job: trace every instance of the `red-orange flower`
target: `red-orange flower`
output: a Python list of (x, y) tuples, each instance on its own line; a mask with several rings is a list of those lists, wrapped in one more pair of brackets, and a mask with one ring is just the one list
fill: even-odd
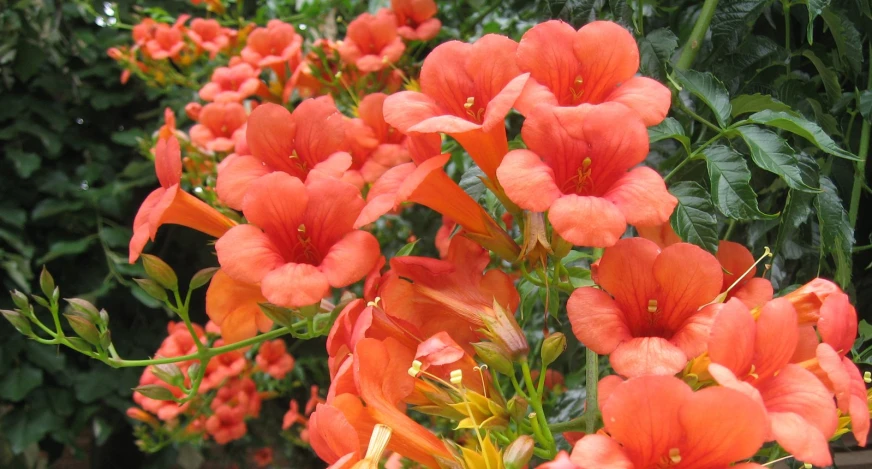
[(302, 59), (301, 51), (303, 39), (295, 30), (293, 26), (276, 19), (269, 21), (266, 27), (257, 28), (249, 34), (245, 48), (239, 53), (244, 61), (257, 68), (272, 68), (276, 73), (278, 79), (283, 81), (287, 75), (286, 67), (290, 67), (291, 73), (297, 67)]
[(381, 9), (374, 15), (367, 13), (362, 13), (348, 25), (345, 39), (337, 46), (340, 56), (344, 62), (355, 65), (361, 72), (374, 72), (380, 70), (397, 61), (405, 50), (405, 45), (397, 33), (396, 18), (393, 12), (388, 9)]
[(221, 237), (216, 244), (218, 259), (223, 271), (236, 280), (251, 284), (260, 284), (262, 293), (271, 303), (288, 307), (300, 307), (315, 304), (329, 294), (331, 287), (344, 287), (363, 278), (375, 264), (380, 254), (378, 241), (370, 233), (353, 229), (353, 224), (364, 204), (357, 188), (341, 181), (329, 178), (309, 178), (305, 185), (297, 178), (280, 171), (262, 177), (256, 186), (250, 187), (243, 204), (243, 212), (250, 225), (238, 225)]
[(434, 17), (437, 12), (437, 6), (434, 0), (391, 0), (391, 8), (395, 14), (398, 28), (397, 32), (403, 38), (410, 41), (427, 41), (435, 37), (441, 29), (441, 21)]
[(255, 336), (258, 331), (263, 332), (269, 331), (273, 323), (261, 310), (258, 304), (268, 302), (262, 294), (259, 286), (236, 281), (220, 269), (214, 274), (206, 294), (206, 311), (210, 319), (220, 328), (223, 339), (229, 344)]
[(234, 135), (245, 124), (248, 117), (243, 105), (237, 102), (214, 102), (203, 107), (199, 114), (199, 122), (190, 129), (191, 142), (201, 148), (212, 151), (221, 152), (228, 152), (232, 150), (234, 145)]
[(174, 136), (168, 140), (159, 140), (155, 153), (155, 169), (161, 186), (150, 193), (140, 207), (134, 219), (133, 234), (129, 246), (129, 263), (135, 262), (149, 239), (154, 239), (159, 227), (164, 224), (178, 224), (192, 228), (218, 238), (236, 224), (234, 222), (201, 200), (181, 189), (181, 155), (178, 141)]
[(504, 119), (520, 94), (529, 75), (521, 72), (513, 59), (518, 43), (504, 36), (488, 34), (472, 44), (455, 41), (446, 42), (435, 48), (425, 59), (420, 76), (421, 92), (402, 92), (389, 96), (384, 105), (385, 121), (405, 133), (446, 133), (457, 139), (491, 181), (496, 181), (496, 170), (508, 150)]
[(133, 26), (132, 31), (132, 37), (136, 45), (142, 47), (146, 45), (148, 41), (153, 40), (158, 24), (153, 18), (144, 18), (141, 22)]
[(771, 282), (767, 279), (756, 276), (757, 269), (754, 265), (755, 259), (749, 250), (741, 244), (728, 241), (719, 241), (717, 257), (724, 269), (724, 279), (722, 287), (722, 291), (728, 292), (726, 299), (735, 298), (740, 299), (749, 309), (761, 305), (772, 299), (774, 291)]
[(661, 250), (652, 242), (639, 237), (622, 240), (606, 250), (599, 263), (597, 281), (603, 290), (587, 287), (575, 289), (566, 305), (575, 336), (585, 345), (599, 354), (608, 355), (615, 371), (623, 376), (632, 377), (648, 374), (671, 375), (683, 369), (689, 359), (705, 351), (709, 330), (716, 308), (709, 304), (720, 292), (723, 277), (720, 265), (715, 257), (698, 247), (683, 242)]
[(721, 385), (744, 392), (763, 404), (767, 410), (769, 430), (767, 440), (775, 440), (798, 459), (819, 466), (832, 465), (828, 444), (838, 425), (838, 417), (831, 393), (812, 373), (797, 365), (788, 363), (794, 353), (798, 339), (796, 312), (788, 300), (781, 298), (765, 303), (756, 322), (746, 306), (736, 298), (718, 306), (719, 311), (712, 326), (708, 346), (708, 354), (712, 362), (708, 371)]
[[(359, 118), (351, 120), (347, 133), (351, 141), (353, 163), (352, 168), (358, 171), (364, 181), (370, 183), (374, 182), (389, 169), (412, 160), (407, 143), (407, 137), (391, 126), (384, 120), (383, 105), (388, 96), (383, 93), (373, 93), (364, 97), (360, 102), (357, 109)], [(437, 153), (440, 142), (433, 145)]]
[(185, 32), (193, 42), (202, 49), (208, 51), (211, 59), (215, 58), (219, 52), (228, 47), (229, 43), (229, 38), (226, 31), (217, 20), (211, 19), (195, 18), (191, 23), (189, 29)]
[(816, 278), (784, 296), (791, 302), (798, 313), (798, 320), (800, 325), (816, 324), (820, 318), (822, 305), (828, 297), (836, 293), (841, 293), (842, 291), (836, 284), (829, 280), (821, 278)]
[(287, 352), (285, 340), (277, 339), (278, 340), (268, 341), (262, 343), (256, 357), (256, 363), (260, 369), (276, 379), (283, 379), (294, 367), (294, 358)]
[(211, 77), (211, 81), (204, 85), (199, 92), (199, 97), (205, 101), (226, 102), (240, 102), (257, 93), (263, 84), (259, 77), (260, 71), (246, 63), (240, 63), (230, 67), (217, 67)]
[(689, 469), (764, 468), (757, 464), (730, 464), (752, 457), (762, 445), (766, 435), (764, 411), (760, 405), (738, 391), (721, 387), (713, 387), (694, 392), (682, 380), (669, 376), (644, 376), (631, 379), (617, 386), (601, 407), (605, 430), (611, 437), (600, 434), (587, 435), (575, 444), (570, 460), (581, 469), (647, 469), (654, 468)]
[(623, 234), (627, 225), (655, 226), (667, 221), (678, 201), (668, 192), (661, 176), (654, 170), (644, 166), (633, 168), (644, 160), (648, 152), (648, 136), (643, 122), (627, 107), (612, 102), (596, 106), (584, 104), (574, 107), (539, 106), (529, 113), (521, 133), (529, 150), (514, 150), (507, 155), (497, 171), (499, 181), (510, 199), (524, 209), (540, 212), (548, 211), (548, 218), (561, 237), (576, 245), (599, 247), (612, 246)]
[(160, 60), (168, 58), (176, 58), (185, 45), (183, 38), (181, 29), (167, 24), (157, 24), (154, 28), (153, 37), (146, 42), (145, 49), (150, 57), (156, 60)]
[(631, 33), (616, 23), (605, 21), (597, 21), (587, 24), (577, 31), (563, 21), (553, 20), (536, 25), (525, 33), (518, 46), (517, 59), (520, 70), (531, 73), (531, 78), (517, 104), (518, 109), (526, 115), (537, 105), (542, 104), (565, 106), (575, 106), (582, 103), (597, 104), (608, 102), (617, 102), (628, 107), (641, 117), (646, 126), (656, 125), (666, 117), (671, 101), (671, 92), (659, 82), (646, 77), (635, 76), (639, 68), (640, 58), (637, 44)]
[(283, 172), (304, 180), (313, 169), (339, 176), (351, 165), (351, 156), (346, 154), (345, 118), (338, 112), (330, 96), (302, 101), (296, 108), (293, 114), (281, 106), (269, 103), (258, 106), (251, 114), (246, 126), (246, 140), (251, 152), (251, 156), (238, 156), (225, 159), (219, 172), (216, 187), (219, 198), (231, 208), (242, 209), (245, 195), (255, 180), (271, 172)]

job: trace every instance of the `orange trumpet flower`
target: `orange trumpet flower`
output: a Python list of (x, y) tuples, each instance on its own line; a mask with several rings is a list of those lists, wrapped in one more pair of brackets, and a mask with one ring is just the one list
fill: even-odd
[(434, 0), (391, 0), (391, 9), (395, 12), (398, 29), (398, 34), (403, 38), (409, 41), (427, 41), (434, 38), (440, 30), (442, 25), (441, 21), (434, 17), (437, 12), (437, 6)]
[(338, 43), (338, 51), (342, 60), (348, 64), (354, 65), (362, 72), (375, 72), (383, 69), (400, 58), (405, 49), (405, 45), (402, 40), (397, 34), (396, 17), (390, 9), (381, 9), (374, 15), (367, 13), (363, 13), (349, 23), (345, 39)]
[(140, 207), (134, 219), (133, 234), (129, 246), (129, 262), (133, 263), (137, 260), (148, 240), (154, 240), (158, 228), (164, 224), (176, 224), (195, 229), (218, 238), (233, 227), (236, 223), (199, 199), (181, 189), (181, 154), (178, 140), (174, 137), (159, 140), (155, 152), (155, 169), (161, 186), (150, 193)]

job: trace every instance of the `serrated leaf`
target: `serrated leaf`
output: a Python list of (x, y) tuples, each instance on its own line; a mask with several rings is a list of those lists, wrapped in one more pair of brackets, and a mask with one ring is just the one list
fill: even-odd
[(651, 32), (644, 37), (639, 39), (638, 43), (640, 56), (640, 71), (644, 75), (656, 78), (663, 79), (665, 70), (664, 64), (669, 62), (671, 58), (678, 46), (678, 39), (673, 32), (665, 28), (661, 28)]
[(809, 18), (807, 28), (807, 40), (809, 44), (813, 44), (813, 35), (814, 21), (816, 17), (821, 15), (825, 7), (829, 5), (830, 0), (802, 0), (802, 2), (806, 4)]
[(780, 223), (775, 246), (774, 251), (776, 255), (781, 254), (782, 246), (789, 240), (793, 238), (797, 231), (808, 219), (810, 215), (815, 195), (810, 193), (790, 190), (788, 194), (784, 209), (780, 218)]
[(681, 124), (675, 119), (671, 117), (667, 117), (658, 125), (648, 128), (650, 143), (654, 143), (666, 139), (674, 139), (680, 142), (690, 154), (690, 140)]
[(478, 202), (487, 190), (482, 178), (486, 178), (486, 176), (478, 166), (474, 165), (465, 171), (460, 180), (459, 185), (467, 194)]
[(675, 79), (685, 90), (702, 100), (713, 112), (718, 122), (721, 127), (726, 127), (730, 119), (731, 108), (729, 96), (723, 84), (709, 72), (699, 72), (691, 70), (682, 71), (677, 69), (672, 72)]
[(828, 27), (835, 41), (838, 52), (847, 64), (850, 71), (855, 75), (860, 73), (863, 60), (862, 47), (862, 37), (853, 23), (843, 14), (828, 7), (824, 9), (821, 15)]
[(851, 276), (852, 254), (852, 249), (854, 242), (854, 234), (836, 187), (828, 177), (824, 176), (820, 178), (822, 192), (815, 197), (814, 204), (818, 220), (821, 239), (821, 249), (823, 253), (832, 255), (835, 261), (835, 281), (845, 289), (849, 284)]
[(809, 59), (813, 64), (817, 70), (825, 89), (827, 95), (831, 103), (837, 102), (842, 93), (842, 91), (838, 75), (833, 71), (832, 67), (826, 64), (811, 50), (805, 50), (802, 55)]
[(803, 171), (804, 167), (799, 163), (794, 151), (785, 140), (773, 132), (757, 126), (750, 125), (740, 127), (736, 129), (750, 149), (752, 159), (758, 167), (778, 175), (786, 182), (789, 187), (802, 191), (818, 192), (817, 186), (818, 184), (816, 174)]
[(670, 193), (678, 199), (678, 204), (670, 219), (670, 224), (675, 231), (684, 241), (695, 244), (713, 253), (717, 251), (719, 240), (717, 229), (717, 220), (711, 200), (711, 195), (701, 186), (695, 182), (685, 181), (674, 185), (669, 189)]
[(766, 0), (723, 0), (718, 3), (711, 24), (712, 40), (716, 46), (724, 45), (731, 50), (737, 46), (742, 38), (756, 21), (762, 11), (770, 2)]
[(757, 93), (752, 95), (739, 95), (731, 100), (731, 116), (736, 117), (742, 114), (759, 112), (764, 110), (781, 111), (794, 115), (799, 115), (787, 105), (777, 100), (770, 95), (765, 95)]
[(752, 115), (747, 119), (751, 122), (778, 128), (795, 134), (804, 138), (826, 153), (843, 158), (857, 161), (857, 157), (846, 151), (841, 149), (817, 124), (807, 120), (803, 117), (795, 116), (784, 112), (780, 112), (765, 110)]
[(744, 157), (730, 148), (722, 145), (715, 145), (704, 150), (711, 186), (712, 201), (721, 213), (728, 217), (743, 220), (774, 218), (774, 216), (765, 214), (760, 211), (757, 200), (757, 195), (750, 186), (751, 174)]

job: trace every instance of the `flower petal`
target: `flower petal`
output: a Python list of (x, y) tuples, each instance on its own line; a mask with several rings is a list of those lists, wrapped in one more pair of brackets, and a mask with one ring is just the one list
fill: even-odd
[(607, 355), (613, 352), (621, 343), (632, 339), (624, 314), (615, 302), (608, 294), (601, 290), (589, 287), (583, 287), (575, 290), (570, 297), (566, 306), (568, 316), (573, 332), (582, 344), (601, 355)]
[(665, 247), (654, 263), (653, 272), (660, 289), (658, 309), (661, 315), (661, 321), (673, 330), (677, 330), (687, 319), (691, 317), (703, 306), (714, 300), (720, 291), (722, 283), (722, 272), (721, 265), (713, 255), (694, 245), (686, 243), (680, 243)]
[(796, 312), (788, 300), (781, 298), (777, 298), (764, 305), (757, 320), (757, 339), (755, 347), (755, 357), (754, 361), (757, 373), (761, 379), (770, 376), (785, 366), (795, 352), (799, 337)]
[(687, 363), (688, 359), (684, 352), (664, 338), (658, 337), (638, 337), (622, 343), (610, 354), (610, 362), (617, 373), (630, 378), (646, 375), (661, 375), (666, 376), (675, 374), (682, 370)]
[(836, 351), (843, 355), (847, 354), (852, 348), (858, 332), (858, 326), (856, 309), (851, 305), (849, 297), (843, 293), (834, 293), (824, 300), (820, 310), (821, 316), (817, 324), (817, 328), (823, 342), (830, 344)]
[(708, 353), (712, 362), (726, 367), (738, 376), (744, 376), (750, 371), (754, 356), (754, 346), (756, 338), (756, 325), (753, 317), (748, 310), (740, 301), (732, 300), (723, 304), (711, 305), (719, 310), (712, 325), (708, 342)]
[(272, 172), (262, 161), (253, 156), (242, 156), (233, 154), (224, 159), (219, 166), (216, 188), (219, 199), (230, 207), (236, 210), (242, 210), (244, 197), (252, 183), (260, 177)]
[(258, 303), (266, 302), (259, 286), (236, 281), (219, 269), (213, 277), (206, 294), (206, 313), (213, 322), (220, 327), (222, 337), (227, 344), (233, 343), (255, 336), (259, 329), (262, 333), (268, 331), (272, 324), (260, 309)]
[(520, 207), (526, 210), (545, 212), (561, 194), (554, 181), (554, 174), (551, 168), (542, 162), (539, 156), (528, 150), (514, 150), (507, 154), (497, 170), (497, 177), (507, 196)]
[(573, 45), (575, 54), (580, 63), (583, 95), (586, 102), (597, 103), (602, 102), (621, 84), (630, 80), (638, 70), (640, 62), (638, 47), (631, 33), (617, 23), (606, 21), (594, 21), (584, 26), (577, 32)]
[(262, 291), (264, 295), (271, 303), (290, 308), (295, 308), (312, 305), (318, 303), (330, 293), (330, 286), (326, 276), (314, 266), (307, 264), (288, 263), (271, 271), (262, 280)]
[(671, 103), (672, 95), (667, 87), (655, 80), (645, 77), (636, 76), (619, 85), (605, 100), (621, 103), (632, 109), (640, 115), (646, 126), (655, 126), (664, 120), (668, 112)]
[(575, 444), (570, 459), (582, 469), (633, 469), (636, 467), (618, 442), (613, 439), (603, 435), (595, 434), (585, 436)]
[(347, 286), (361, 279), (371, 271), (380, 255), (380, 247), (376, 238), (371, 234), (364, 231), (356, 230), (350, 232), (331, 247), (321, 264), (318, 268), (326, 277), (329, 284), (334, 287), (339, 288)]
[(239, 281), (251, 284), (258, 284), (270, 272), (285, 263), (279, 251), (267, 235), (253, 225), (238, 225), (219, 238), (215, 246), (219, 262), (224, 272), (231, 277)]
[(667, 222), (678, 202), (668, 191), (662, 177), (653, 169), (646, 167), (638, 167), (625, 174), (613, 184), (613, 185), (603, 197), (616, 205), (624, 215), (629, 225), (656, 226)]
[(566, 195), (558, 199), (552, 204), (548, 217), (556, 231), (566, 240), (575, 245), (593, 247), (608, 247), (614, 245), (620, 238), (626, 229), (626, 219), (614, 204), (601, 198), (573, 195)]

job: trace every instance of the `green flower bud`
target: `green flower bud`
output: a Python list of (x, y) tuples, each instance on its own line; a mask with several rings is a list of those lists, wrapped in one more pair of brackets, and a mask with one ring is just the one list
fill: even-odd
[(168, 298), (167, 292), (163, 287), (153, 280), (149, 279), (133, 279), (138, 285), (141, 288), (150, 296), (160, 301), (166, 301)]
[(148, 276), (162, 286), (167, 289), (174, 291), (178, 289), (178, 279), (174, 271), (169, 265), (159, 258), (155, 256), (147, 254), (142, 254), (143, 266)]
[(501, 345), (491, 342), (480, 342), (476, 343), (471, 343), (476, 352), (476, 357), (487, 365), (491, 369), (507, 376), (512, 376), (514, 373), (514, 368), (508, 352)]
[(505, 469), (521, 469), (527, 465), (532, 458), (535, 445), (533, 438), (528, 435), (521, 435), (504, 449), (503, 460)]
[(541, 358), (545, 368), (555, 361), (566, 350), (566, 338), (564, 334), (559, 332), (554, 332), (544, 339), (541, 349)]
[(43, 266), (39, 281), (42, 292), (49, 298), (53, 298), (53, 292), (55, 289), (55, 283), (53, 278), (46, 268), (47, 267)]

